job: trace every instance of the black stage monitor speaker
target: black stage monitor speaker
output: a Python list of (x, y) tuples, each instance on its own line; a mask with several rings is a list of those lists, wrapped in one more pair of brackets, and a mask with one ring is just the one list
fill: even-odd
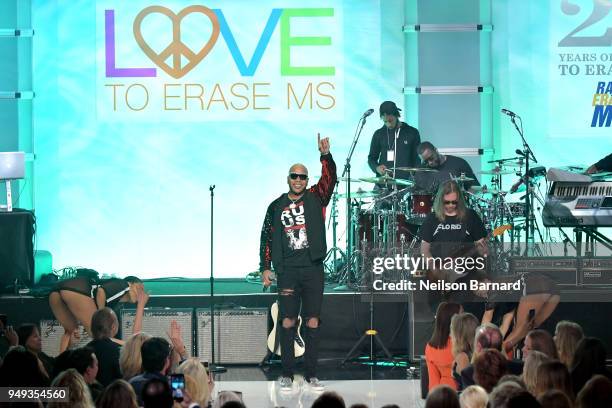
[[(60, 342), (64, 332), (62, 325), (56, 320), (40, 320), (40, 332), (42, 343), (42, 351), (46, 354), (52, 357), (59, 355)], [(79, 327), (79, 332), (80, 338), (73, 348), (82, 347), (89, 343), (92, 339), (81, 324)]]
[[(168, 334), (173, 320), (179, 324), (182, 337), (188, 356), (193, 356), (193, 329), (192, 325), (193, 319), (193, 309), (189, 308), (146, 308), (143, 317), (142, 331), (154, 337), (162, 337), (170, 341)], [(133, 333), (133, 327), (136, 309), (123, 309), (121, 312), (121, 335), (123, 340), (127, 340)]]
[(16, 292), (16, 286), (31, 286), (33, 282), (34, 272), (34, 259), (33, 242), (35, 219), (33, 213), (30, 211), (14, 208), (12, 212), (8, 212), (0, 211), (0, 293)]
[[(267, 308), (250, 308), (243, 309), (215, 310), (215, 362), (222, 364), (257, 364), (266, 356), (267, 348), (268, 324), (268, 317), (269, 313)], [(209, 309), (197, 309), (196, 314), (198, 345), (198, 355), (201, 360), (211, 360), (211, 333), (210, 329), (211, 315)]]

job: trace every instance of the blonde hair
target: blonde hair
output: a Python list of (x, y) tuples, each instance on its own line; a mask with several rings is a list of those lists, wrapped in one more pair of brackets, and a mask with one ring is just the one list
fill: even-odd
[(185, 375), (185, 378), (190, 377), (193, 381), (190, 387), (186, 379), (186, 387), (188, 392), (193, 400), (198, 402), (202, 406), (206, 406), (210, 398), (209, 378), (205, 368), (204, 367), (197, 357), (191, 357), (180, 364), (176, 371), (177, 373), (181, 373)]
[(537, 398), (541, 397), (544, 393), (550, 389), (558, 389), (565, 393), (572, 401), (575, 399), (570, 374), (568, 369), (564, 364), (557, 360), (550, 361), (540, 364), (537, 369), (536, 380), (535, 395)]
[(60, 373), (53, 381), (51, 385), (53, 387), (68, 387), (68, 392), (67, 393), (69, 400), (68, 402), (51, 402), (46, 406), (49, 408), (93, 408), (95, 407), (88, 387), (82, 375), (74, 368), (71, 368)]
[(537, 377), (538, 367), (542, 364), (552, 360), (546, 354), (539, 351), (532, 350), (529, 353), (525, 361), (523, 369), (522, 378), (528, 391), (533, 395), (535, 395), (536, 386), (537, 382)]
[(486, 408), (488, 401), (488, 395), (485, 389), (478, 385), (471, 385), (466, 388), (460, 395), (460, 402), (461, 408)]
[(479, 323), (478, 319), (471, 313), (460, 313), (455, 315), (451, 318), (450, 329), (450, 334), (452, 342), (452, 352), (453, 356), (456, 356), (462, 352), (466, 353), (469, 360), (474, 352), (473, 345), (477, 326), (478, 327)]
[(457, 204), (456, 209), (457, 215), (457, 219), (461, 221), (463, 220), (467, 212), (466, 203), (462, 190), (455, 181), (450, 180), (440, 185), (433, 204), (433, 209), (437, 219), (441, 222), (445, 221), (446, 216), (444, 212), (444, 196), (453, 193), (457, 193)]
[(556, 325), (554, 341), (559, 355), (559, 360), (569, 368), (570, 367), (578, 344), (584, 336), (581, 326), (574, 322), (563, 320)]
[(120, 351), (119, 363), (123, 378), (127, 380), (142, 373), (142, 364), (141, 345), (147, 340), (151, 338), (150, 335), (143, 332), (134, 334), (130, 337)]

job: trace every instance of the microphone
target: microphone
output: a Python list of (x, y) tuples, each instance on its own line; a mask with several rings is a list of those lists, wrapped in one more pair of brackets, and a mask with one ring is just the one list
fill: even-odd
[(518, 149), (517, 150), (516, 148), (515, 153), (518, 155), (523, 157), (525, 156), (524, 152)]
[(363, 115), (362, 117), (365, 118), (371, 115), (374, 111), (374, 109), (368, 109)]
[(511, 111), (506, 109), (501, 109), (501, 113), (502, 113), (511, 117), (515, 117), (518, 116), (518, 115)]

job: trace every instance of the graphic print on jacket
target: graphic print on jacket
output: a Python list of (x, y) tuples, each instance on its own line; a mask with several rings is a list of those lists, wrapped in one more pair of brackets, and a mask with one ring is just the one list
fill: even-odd
[(283, 209), (281, 216), (281, 221), (288, 241), (288, 245), (291, 250), (299, 250), (308, 248), (308, 241), (306, 227), (304, 208), (304, 202), (302, 201), (298, 203), (293, 203)]

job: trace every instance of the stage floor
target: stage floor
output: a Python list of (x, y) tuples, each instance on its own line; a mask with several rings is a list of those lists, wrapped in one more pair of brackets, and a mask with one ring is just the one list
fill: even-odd
[[(421, 408), (425, 406), (425, 400), (420, 398), (420, 386), (418, 380), (329, 380), (323, 381), (326, 391), (335, 391), (343, 397), (347, 407), (356, 403), (362, 403), (371, 408), (377, 408), (389, 404), (395, 404), (403, 408)], [(312, 393), (307, 386), (300, 384), (295, 384), (292, 393), (281, 393), (278, 389), (278, 381), (220, 381), (215, 385), (216, 391), (242, 391), (243, 399), (247, 407), (271, 408), (280, 406), (288, 408), (299, 407), (310, 407), (320, 393)], [(296, 377), (298, 383), (304, 379)]]

